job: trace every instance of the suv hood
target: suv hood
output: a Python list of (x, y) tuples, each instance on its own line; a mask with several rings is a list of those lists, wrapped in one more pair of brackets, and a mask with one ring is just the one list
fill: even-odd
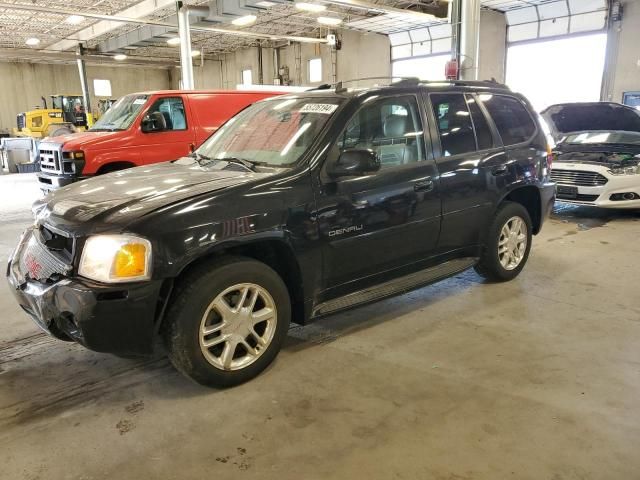
[(96, 233), (101, 230), (112, 229), (114, 225), (124, 225), (158, 208), (202, 194), (250, 182), (274, 174), (249, 171), (241, 166), (220, 161), (215, 163), (215, 167), (203, 167), (191, 159), (182, 159), (177, 162), (170, 162), (139, 167), (111, 173), (82, 181), (54, 191), (33, 205), (33, 211), (38, 222), (45, 223), (69, 232), (81, 234), (84, 230)]
[(541, 115), (548, 125), (555, 140), (561, 139), (565, 134), (586, 131), (621, 131), (640, 132), (640, 112), (630, 107), (616, 103), (602, 102), (595, 102), (591, 103), (570, 103), (553, 105), (542, 111)]
[(122, 135), (122, 130), (118, 131), (113, 131), (101, 132), (97, 131), (93, 132), (91, 131), (81, 132), (53, 137), (46, 137), (43, 141), (45, 142), (56, 143), (64, 145), (66, 150), (70, 150), (81, 149), (88, 145), (95, 145), (109, 142)]

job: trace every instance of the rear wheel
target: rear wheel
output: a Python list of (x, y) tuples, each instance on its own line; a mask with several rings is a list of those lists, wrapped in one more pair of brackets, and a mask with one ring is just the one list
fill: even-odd
[(168, 311), (164, 339), (171, 361), (178, 370), (204, 386), (227, 387), (242, 383), (256, 376), (274, 360), (281, 347), (289, 325), (291, 313), (290, 299), (286, 286), (278, 274), (266, 265), (250, 259), (235, 257), (200, 267), (188, 274), (179, 287)]
[(487, 279), (494, 281), (507, 281), (516, 277), (522, 270), (527, 261), (531, 249), (532, 231), (532, 223), (528, 211), (521, 204), (513, 202), (505, 202), (499, 208), (489, 229), (482, 255), (479, 262), (475, 267), (476, 272)]

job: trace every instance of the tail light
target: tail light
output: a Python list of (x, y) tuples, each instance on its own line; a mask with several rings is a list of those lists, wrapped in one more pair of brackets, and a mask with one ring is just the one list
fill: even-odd
[(554, 158), (554, 154), (552, 148), (550, 144), (547, 144), (547, 168), (549, 172), (551, 171)]

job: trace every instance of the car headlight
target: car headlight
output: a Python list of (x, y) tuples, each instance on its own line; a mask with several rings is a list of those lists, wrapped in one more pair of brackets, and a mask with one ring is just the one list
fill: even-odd
[(631, 175), (640, 174), (640, 163), (635, 165), (628, 165), (623, 167), (613, 168), (608, 171), (613, 175)]
[(100, 235), (89, 237), (85, 243), (80, 260), (79, 275), (91, 279), (107, 283), (128, 282), (149, 279), (151, 274), (152, 245), (148, 240), (136, 236), (123, 234), (124, 235)]

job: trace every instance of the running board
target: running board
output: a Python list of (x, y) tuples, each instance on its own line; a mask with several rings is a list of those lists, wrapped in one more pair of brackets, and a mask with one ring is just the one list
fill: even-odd
[(436, 266), (417, 272), (368, 288), (319, 304), (313, 311), (313, 316), (321, 316), (362, 304), (407, 292), (420, 287), (433, 283), (461, 272), (477, 264), (478, 258), (470, 257), (465, 257), (448, 261)]

